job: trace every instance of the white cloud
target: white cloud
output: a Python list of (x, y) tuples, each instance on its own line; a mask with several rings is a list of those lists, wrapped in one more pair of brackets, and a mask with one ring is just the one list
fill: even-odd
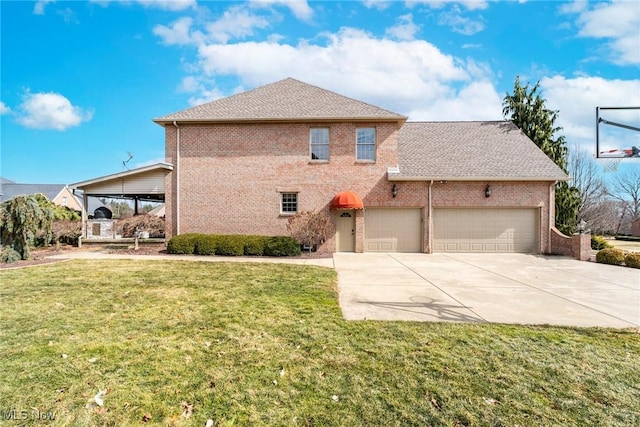
[[(540, 82), (540, 86), (543, 91), (543, 96), (547, 101), (548, 107), (554, 110), (558, 110), (558, 124), (564, 128), (561, 132), (567, 139), (569, 146), (576, 144), (580, 145), (591, 152), (595, 152), (595, 121), (596, 107), (640, 106), (640, 79), (632, 80), (608, 80), (598, 77), (581, 77), (570, 79), (560, 76), (544, 77)], [(628, 138), (639, 138), (640, 134), (629, 131), (623, 134)]]
[(181, 90), (196, 93), (189, 103), (205, 102), (221, 97), (224, 93), (216, 87), (215, 78), (233, 76), (248, 87), (254, 87), (290, 76), (403, 114), (409, 114), (415, 120), (437, 119), (501, 119), (501, 98), (490, 83), (491, 73), (486, 65), (445, 55), (437, 48), (424, 40), (398, 41), (376, 37), (358, 29), (344, 28), (334, 34), (321, 34), (316, 45), (304, 40), (296, 45), (273, 42), (201, 43), (198, 49), (199, 61), (197, 70), (182, 81)]
[(439, 9), (451, 4), (464, 6), (467, 10), (477, 10), (486, 9), (488, 6), (488, 1), (482, 0), (406, 0), (407, 6), (418, 4), (423, 4), (435, 9)]
[(28, 92), (24, 95), (22, 104), (20, 106), (21, 112), (17, 120), (26, 127), (38, 129), (51, 129), (63, 131), (71, 127), (78, 126), (81, 122), (91, 120), (93, 113), (92, 111), (86, 111), (76, 106), (73, 106), (67, 98), (60, 94), (51, 92), (47, 93), (36, 93), (32, 94)]
[(313, 15), (313, 10), (308, 4), (307, 0), (250, 0), (250, 4), (255, 7), (270, 7), (274, 5), (282, 5), (288, 7), (294, 15), (299, 19), (305, 21), (310, 21)]
[(391, 0), (362, 0), (365, 7), (370, 8), (374, 8), (379, 10), (383, 10), (388, 8), (391, 4)]
[(222, 16), (216, 21), (211, 23), (206, 26), (207, 31), (210, 38), (215, 41), (224, 43), (228, 42), (231, 38), (242, 38), (254, 35), (254, 29), (265, 28), (269, 26), (269, 21), (265, 18), (251, 13), (241, 6), (234, 6), (225, 11)]
[(439, 19), (439, 24), (450, 26), (454, 32), (460, 33), (464, 35), (472, 35), (484, 30), (485, 26), (481, 19), (472, 19), (463, 16), (458, 6), (454, 6), (451, 10), (440, 14)]
[(479, 80), (471, 83), (458, 91), (453, 90), (438, 99), (434, 102), (423, 107), (419, 106), (415, 109), (409, 112), (409, 116), (410, 120), (426, 120), (433, 121), (437, 120), (448, 121), (502, 120), (502, 97), (496, 91), (492, 84), (487, 80)]
[(11, 111), (11, 110), (4, 102), (0, 101), (0, 115), (4, 115), (10, 113)]
[(581, 37), (607, 40), (604, 47), (604, 56), (608, 56), (614, 63), (622, 65), (640, 64), (640, 38), (638, 30), (640, 26), (640, 8), (636, 1), (621, 1), (608, 3), (595, 3), (591, 8), (589, 3), (582, 2), (575, 4), (573, 8), (565, 8), (560, 11), (567, 13), (577, 13), (577, 23), (580, 28), (577, 35)]
[(39, 0), (35, 3), (34, 7), (33, 12), (36, 15), (44, 15), (47, 4), (56, 2), (54, 1), (56, 0)]
[(189, 9), (194, 9), (198, 6), (196, 0), (90, 0), (90, 2), (99, 4), (103, 6), (108, 6), (111, 2), (116, 2), (124, 4), (139, 4), (145, 7), (173, 11), (179, 11)]
[(161, 38), (164, 44), (171, 45), (183, 45), (188, 44), (194, 41), (190, 33), (191, 23), (192, 25), (192, 19), (188, 17), (183, 17), (171, 23), (170, 26), (156, 25), (153, 29), (153, 33)]
[(387, 35), (398, 40), (413, 40), (416, 34), (419, 30), (419, 26), (413, 22), (413, 18), (411, 14), (406, 14), (398, 17), (396, 25), (387, 29), (386, 32)]

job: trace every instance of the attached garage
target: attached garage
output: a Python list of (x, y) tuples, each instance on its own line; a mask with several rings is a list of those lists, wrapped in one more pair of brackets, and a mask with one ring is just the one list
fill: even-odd
[(493, 252), (538, 253), (540, 249), (538, 238), (539, 232), (539, 209), (535, 208), (439, 208), (434, 210), (434, 233), (433, 242), (434, 252)]
[(364, 248), (366, 252), (421, 252), (424, 233), (422, 219), (422, 208), (365, 208), (365, 235)]

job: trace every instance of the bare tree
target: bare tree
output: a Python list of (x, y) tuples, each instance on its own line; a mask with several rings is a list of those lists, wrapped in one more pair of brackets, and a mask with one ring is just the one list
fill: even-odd
[(313, 251), (313, 246), (317, 247), (324, 243), (331, 230), (331, 220), (325, 212), (303, 211), (289, 218), (287, 228), (293, 238), (297, 240), (300, 244), (304, 245), (309, 252)]
[(613, 183), (612, 187), (611, 196), (619, 200), (624, 203), (627, 212), (632, 220), (640, 219), (640, 170), (636, 169), (617, 176)]
[(603, 168), (593, 158), (588, 152), (577, 145), (575, 145), (569, 150), (568, 172), (572, 179), (572, 185), (579, 190), (581, 198), (581, 203), (579, 207), (579, 216), (588, 221), (588, 217), (593, 217), (593, 211), (598, 209), (598, 206), (601, 204), (607, 193), (607, 189), (603, 177)]

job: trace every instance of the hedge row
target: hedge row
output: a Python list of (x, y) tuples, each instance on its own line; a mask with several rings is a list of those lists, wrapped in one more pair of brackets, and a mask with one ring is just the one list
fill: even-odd
[(609, 248), (599, 251), (596, 255), (596, 262), (601, 263), (615, 265), (625, 265), (632, 268), (640, 268), (640, 253), (634, 252), (630, 253), (626, 253), (623, 250), (614, 248)]
[(227, 235), (216, 235), (192, 233), (172, 237), (167, 244), (167, 253), (176, 254), (215, 255), (228, 256), (298, 256), (301, 252), (299, 243), (293, 238), (285, 236)]

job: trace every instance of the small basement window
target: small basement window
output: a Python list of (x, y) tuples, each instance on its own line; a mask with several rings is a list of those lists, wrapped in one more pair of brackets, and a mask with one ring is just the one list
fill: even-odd
[(281, 198), (280, 209), (281, 214), (286, 215), (292, 215), (298, 212), (298, 193), (280, 193)]

